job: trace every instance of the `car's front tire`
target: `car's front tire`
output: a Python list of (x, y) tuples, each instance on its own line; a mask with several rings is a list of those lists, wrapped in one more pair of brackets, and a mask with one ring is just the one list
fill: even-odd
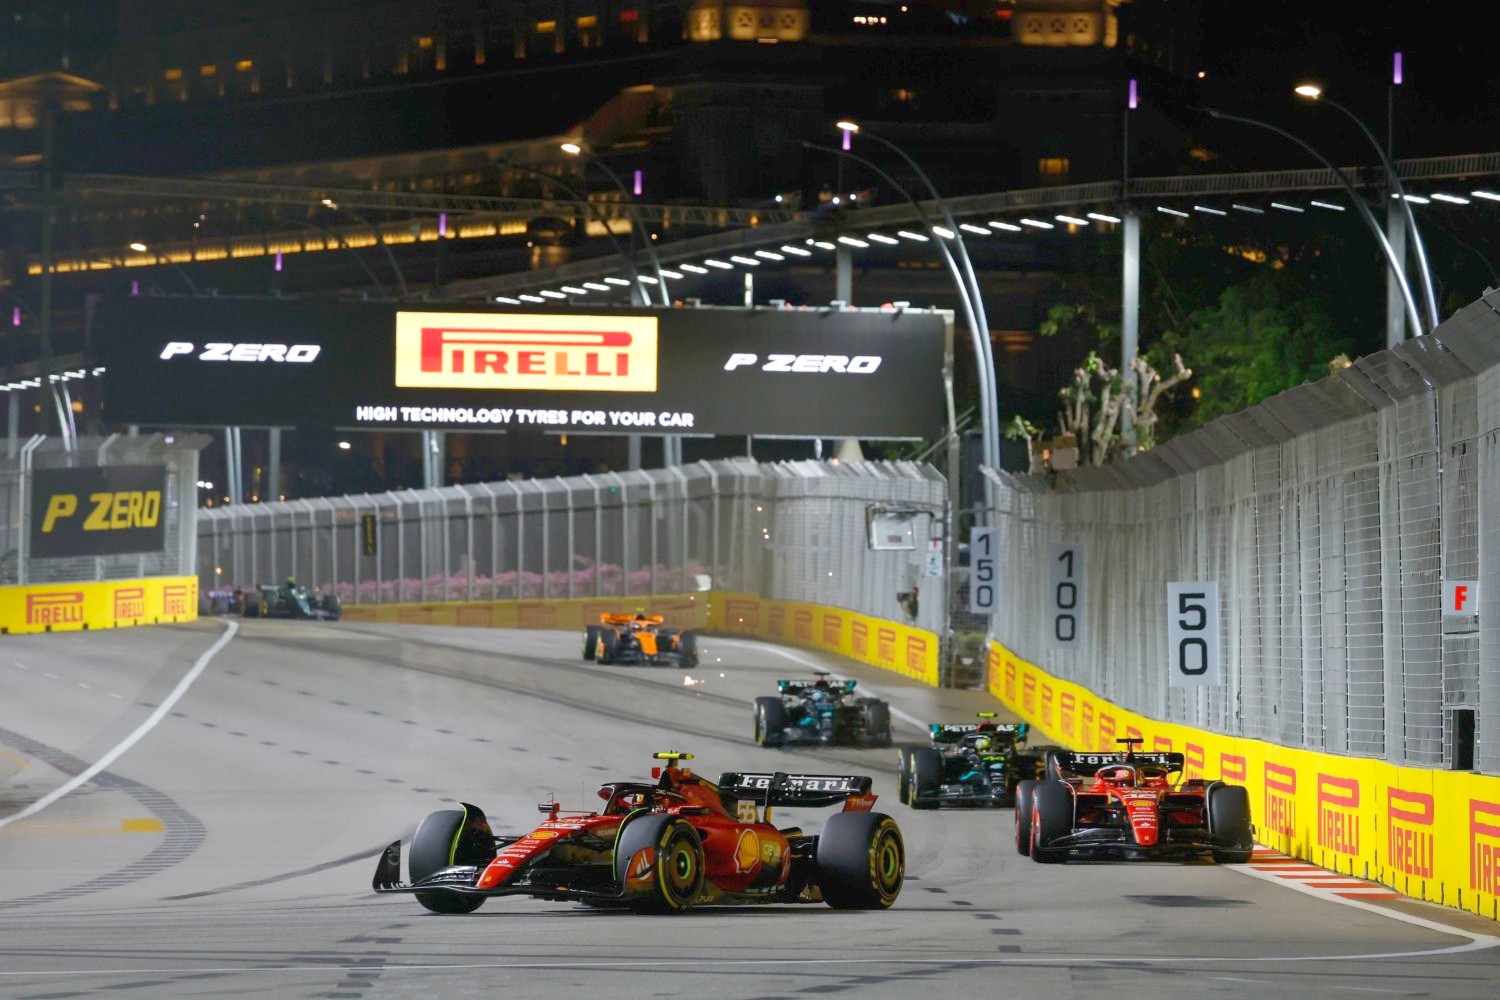
[(865, 732), (867, 745), (874, 747), (887, 747), (891, 745), (891, 721), (889, 705), (882, 701), (871, 700), (866, 702), (863, 707)]
[[(613, 862), (616, 882), (635, 893), (627, 898), (630, 906), (641, 911), (661, 913), (680, 913), (690, 909), (702, 891), (705, 874), (703, 847), (697, 832), (688, 821), (675, 816), (644, 813), (626, 820), (618, 835)], [(632, 871), (649, 864), (648, 874), (632, 880)], [(637, 857), (644, 851), (651, 851), (649, 857), (642, 856), (637, 865)]]
[[(418, 827), (413, 837), (409, 854), (409, 868), (411, 880), (417, 882), (455, 864), (479, 864), (488, 859), (478, 858), (474, 838), (464, 836), (469, 814), (467, 809), (439, 811), (429, 814)], [(485, 898), (444, 891), (415, 892), (416, 900), (429, 911), (444, 914), (463, 914), (472, 912), (482, 905)], [(482, 812), (477, 819), (484, 823)]]
[(595, 661), (599, 642), (599, 635), (600, 627), (596, 625), (588, 625), (586, 628), (583, 647), (583, 660), (588, 661)]
[(679, 666), (683, 668), (692, 668), (699, 665), (699, 658), (697, 648), (697, 637), (695, 633), (684, 631), (678, 636), (677, 649)]
[(1014, 834), (1017, 853), (1023, 856), (1029, 856), (1031, 850), (1032, 798), (1037, 781), (1027, 778), (1017, 784), (1015, 795), (1014, 820)]
[(769, 696), (756, 697), (754, 712), (754, 729), (755, 741), (759, 746), (770, 747), (780, 746), (783, 742), (787, 721), (785, 705), (779, 697)]
[(1254, 844), (1254, 830), (1251, 820), (1248, 791), (1242, 786), (1215, 784), (1208, 789), (1206, 799), (1207, 826), (1216, 846), (1212, 852), (1215, 861), (1224, 864), (1246, 864), (1252, 859)]
[(1058, 840), (1071, 834), (1073, 818), (1073, 793), (1067, 785), (1056, 782), (1041, 782), (1034, 787), (1032, 797), (1031, 824), (1031, 844), (1030, 855), (1033, 861), (1046, 864), (1061, 863), (1066, 860), (1065, 851), (1050, 846)]
[(923, 747), (912, 750), (910, 755), (911, 771), (910, 786), (911, 806), (915, 809), (937, 809), (943, 773), (943, 762), (942, 753), (935, 748)]

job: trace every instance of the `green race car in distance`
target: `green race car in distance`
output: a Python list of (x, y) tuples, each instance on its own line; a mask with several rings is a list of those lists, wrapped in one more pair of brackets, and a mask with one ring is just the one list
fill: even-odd
[(1046, 748), (1026, 748), (1029, 726), (1024, 723), (996, 723), (994, 712), (981, 712), (978, 723), (930, 724), (931, 746), (907, 746), (899, 750), (900, 798), (915, 809), (933, 809), (945, 806), (999, 807), (1014, 804), (1017, 783), (1041, 776)]

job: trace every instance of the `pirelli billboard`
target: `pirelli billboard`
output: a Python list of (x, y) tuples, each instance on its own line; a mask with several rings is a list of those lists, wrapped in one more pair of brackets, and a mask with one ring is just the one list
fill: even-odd
[(934, 313), (707, 309), (633, 309), (526, 313), (333, 301), (131, 298), (107, 303), (96, 342), (105, 366), (106, 411), (110, 422), (162, 426), (302, 426), (810, 437), (923, 438), (942, 432), (944, 321)]

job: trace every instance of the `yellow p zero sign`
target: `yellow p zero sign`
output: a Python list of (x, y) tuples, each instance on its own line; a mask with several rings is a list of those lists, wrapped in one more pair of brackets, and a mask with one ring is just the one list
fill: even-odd
[(647, 316), (400, 312), (396, 316), (395, 386), (402, 387), (503, 390), (655, 392), (657, 388), (657, 318)]
[(100, 468), (44, 469), (35, 470), (31, 498), (30, 556), (38, 558), (74, 556), (96, 556), (163, 551), (165, 540), (165, 469), (161, 466), (113, 466)]

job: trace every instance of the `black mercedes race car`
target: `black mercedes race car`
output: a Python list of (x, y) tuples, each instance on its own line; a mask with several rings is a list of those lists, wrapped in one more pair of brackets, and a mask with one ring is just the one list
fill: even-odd
[(1024, 748), (1029, 728), (1026, 723), (1002, 724), (993, 722), (994, 712), (981, 712), (979, 724), (930, 724), (931, 747), (902, 747), (899, 753), (900, 798), (915, 809), (930, 809), (945, 806), (998, 806), (1014, 804), (1018, 782), (1041, 776), (1047, 748)]
[(816, 672), (814, 680), (778, 680), (779, 696), (756, 697), (754, 712), (754, 733), (756, 742), (763, 746), (778, 746), (794, 742), (883, 747), (891, 744), (890, 706), (883, 700), (855, 695), (856, 681), (852, 679), (831, 683), (826, 672)]
[(241, 607), (243, 616), (250, 618), (285, 618), (311, 620), (338, 620), (342, 613), (341, 602), (336, 594), (330, 593), (325, 595), (317, 591), (309, 592), (305, 586), (289, 585), (260, 584), (254, 592), (244, 593)]

